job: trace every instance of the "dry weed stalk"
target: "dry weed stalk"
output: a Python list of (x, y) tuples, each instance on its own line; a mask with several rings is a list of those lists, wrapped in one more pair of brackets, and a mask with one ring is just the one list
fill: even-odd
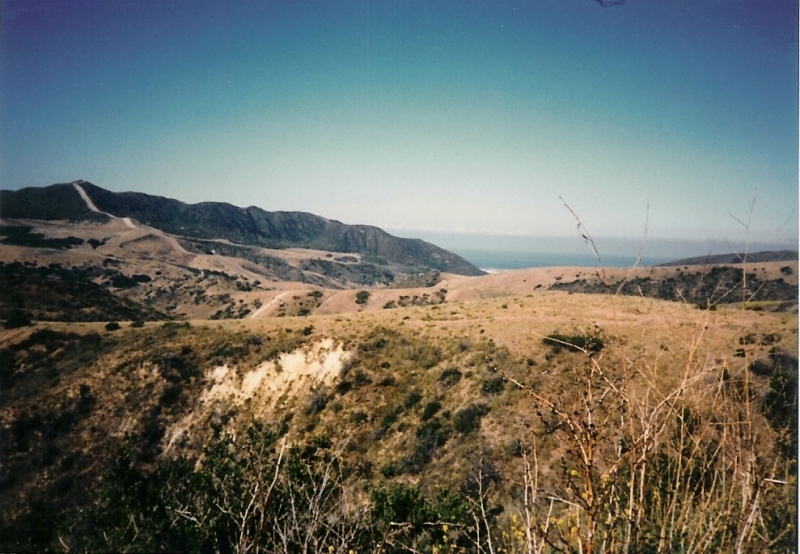
[[(619, 346), (621, 338), (617, 332), (615, 344), (599, 355), (587, 348), (580, 348), (585, 358), (568, 369), (571, 386), (563, 386), (556, 392), (542, 392), (504, 373), (505, 377), (530, 396), (540, 420), (539, 434), (556, 436), (559, 447), (561, 474), (556, 480), (540, 471), (534, 436), (531, 440), (534, 464), (523, 454), (524, 516), (524, 540), (516, 543), (526, 552), (698, 553), (711, 551), (750, 552), (772, 548), (793, 531), (794, 519), (790, 513), (788, 526), (774, 523), (788, 519), (766, 514), (771, 501), (791, 511), (795, 492), (794, 459), (782, 457), (775, 447), (777, 435), (759, 412), (759, 400), (750, 381), (748, 358), (739, 378), (726, 359), (716, 360), (709, 356), (706, 333), (714, 306), (710, 305), (700, 312), (688, 343), (671, 348), (671, 357), (681, 364), (679, 378), (671, 383), (664, 377), (674, 370), (660, 354), (651, 362), (646, 359), (631, 359)], [(601, 264), (597, 246), (572, 209), (564, 204), (577, 221), (579, 232)], [(741, 328), (746, 331), (747, 271), (743, 264)], [(609, 288), (611, 307), (616, 320), (615, 298), (621, 290), (611, 291), (602, 264), (597, 277)], [(680, 338), (677, 329), (670, 323), (675, 338)], [(749, 232), (749, 219), (743, 224)]]

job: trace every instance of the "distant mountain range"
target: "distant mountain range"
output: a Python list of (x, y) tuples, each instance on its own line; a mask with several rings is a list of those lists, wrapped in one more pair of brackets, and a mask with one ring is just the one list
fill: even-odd
[(687, 258), (669, 262), (657, 265), (664, 266), (705, 265), (752, 263), (760, 263), (784, 261), (798, 261), (798, 252), (790, 250), (781, 250), (779, 251), (763, 251), (751, 253), (734, 253), (718, 255), (711, 255)]
[(79, 185), (101, 213), (92, 210), (73, 183), (27, 188), (16, 191), (0, 190), (0, 218), (84, 221), (108, 221), (108, 214), (121, 218), (129, 218), (167, 233), (193, 239), (224, 240), (243, 245), (275, 249), (304, 248), (359, 254), (367, 261), (378, 265), (401, 264), (408, 273), (431, 271), (440, 271), (463, 275), (481, 275), (485, 273), (458, 255), (421, 240), (396, 237), (374, 226), (345, 224), (305, 212), (269, 212), (257, 207), (240, 208), (226, 203), (210, 202), (187, 204), (174, 199), (134, 192), (116, 193), (81, 180)]

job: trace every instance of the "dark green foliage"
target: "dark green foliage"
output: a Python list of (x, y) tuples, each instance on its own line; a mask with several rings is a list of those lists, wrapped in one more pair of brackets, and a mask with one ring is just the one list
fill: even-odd
[[(719, 265), (693, 273), (683, 272), (659, 280), (648, 277), (635, 277), (606, 285), (600, 282), (591, 282), (584, 280), (554, 283), (550, 289), (589, 293), (606, 293), (619, 290), (619, 294), (650, 297), (661, 299), (689, 303), (705, 309), (714, 309), (718, 304), (746, 301), (774, 300), (797, 301), (797, 287), (785, 282), (783, 278), (773, 279), (762, 279), (753, 272), (744, 275), (741, 267)], [(746, 277), (746, 290), (742, 289), (743, 277)]]
[(780, 342), (781, 338), (780, 334), (776, 333), (768, 333), (762, 337), (759, 343), (764, 346), (768, 346), (776, 344)]
[[(463, 548), (474, 545), (476, 540), (471, 527), (474, 523), (467, 499), (440, 489), (433, 500), (426, 499), (421, 493), (419, 487), (395, 483), (387, 487), (382, 487), (372, 491), (370, 496), (371, 504), (372, 536), (379, 537), (391, 536), (393, 541), (388, 545), (381, 544), (383, 551), (393, 553), (423, 551), (432, 551), (432, 544), (445, 544), (443, 527), (446, 523), (453, 528), (448, 539), (454, 547)], [(361, 547), (368, 552), (368, 543)]]
[(439, 381), (445, 386), (450, 387), (454, 385), (459, 382), (462, 376), (462, 372), (457, 368), (453, 367), (450, 367), (445, 369), (439, 377)]
[(739, 337), (738, 341), (740, 345), (751, 345), (756, 343), (757, 341), (756, 335), (752, 333), (749, 333), (745, 335), (740, 337)]
[(199, 361), (189, 346), (183, 346), (180, 352), (172, 353), (158, 357), (156, 361), (158, 365), (160, 373), (165, 380), (171, 383), (175, 383), (186, 382), (199, 375)]
[(393, 424), (397, 421), (399, 415), (403, 413), (403, 406), (397, 406), (389, 411), (385, 414), (381, 421), (381, 426), (384, 430), (389, 428)]
[(420, 417), (422, 421), (426, 421), (430, 419), (440, 410), (441, 406), (440, 402), (435, 400), (426, 404)]
[(101, 240), (100, 240), (92, 238), (87, 240), (87, 243), (91, 245), (93, 249), (97, 249), (99, 247), (103, 245), (107, 242), (108, 238), (105, 238)]
[(489, 407), (483, 404), (473, 404), (455, 413), (454, 419), (454, 427), (456, 431), (463, 434), (467, 434), (479, 428), (481, 418), (489, 412)]
[(352, 381), (340, 379), (336, 384), (335, 389), (336, 392), (343, 395), (349, 392), (353, 389), (353, 385)]
[(133, 278), (120, 273), (113, 276), (111, 280), (111, 286), (115, 288), (126, 289), (132, 288), (138, 286), (139, 282)]
[[(440, 362), (444, 356), (441, 348), (417, 337), (406, 337), (395, 330), (377, 326), (368, 334), (364, 337), (358, 347), (361, 354), (361, 365), (378, 371), (391, 368), (408, 368), (421, 367), (425, 369), (431, 368)], [(385, 377), (395, 379), (390, 374)]]
[(12, 350), (7, 348), (0, 350), (0, 391), (11, 388), (15, 379), (15, 373), (17, 369), (17, 363), (15, 359), (15, 352)]
[(180, 385), (174, 384), (167, 387), (162, 393), (159, 399), (159, 404), (165, 407), (168, 407), (174, 404), (180, 399), (181, 395), (181, 390)]
[(403, 462), (403, 470), (412, 473), (419, 473), (423, 468), (430, 461), (437, 450), (446, 444), (452, 432), (448, 424), (442, 419), (437, 416), (423, 423), (417, 430), (415, 435), (416, 441), (413, 449), (411, 453)]
[(204, 485), (193, 471), (190, 463), (183, 459), (172, 461), (152, 472), (144, 472), (136, 466), (134, 454), (129, 447), (124, 447), (114, 458), (106, 471), (94, 503), (79, 512), (72, 524), (72, 546), (81, 551), (196, 551), (215, 546), (213, 541), (204, 543), (202, 534), (179, 517), (172, 524), (169, 506), (165, 501), (166, 493), (179, 489), (181, 493), (190, 488), (201, 489)]
[(311, 392), (309, 401), (305, 411), (306, 415), (314, 414), (323, 411), (330, 400), (330, 394), (323, 388), (319, 387), (312, 390)]
[(508, 446), (508, 452), (511, 456), (516, 457), (521, 457), (530, 454), (531, 450), (529, 446), (525, 444), (522, 440), (518, 439), (514, 439)]
[(373, 507), (372, 514), (374, 519), (387, 524), (391, 522), (398, 522), (407, 523), (419, 529), (423, 523), (429, 519), (430, 507), (420, 493), (419, 488), (400, 484), (394, 484), (388, 489), (378, 489), (372, 492), (371, 499)]
[(235, 439), (231, 435), (221, 434), (206, 447), (202, 465), (196, 472), (192, 461), (181, 459), (163, 461), (156, 470), (148, 473), (136, 469), (129, 449), (123, 449), (106, 475), (98, 500), (90, 509), (83, 511), (74, 526), (74, 547), (79, 550), (100, 551), (157, 551), (228, 552), (241, 550), (245, 544), (257, 544), (265, 552), (300, 551), (304, 543), (314, 552), (322, 552), (331, 531), (340, 532), (354, 527), (346, 521), (335, 521), (325, 515), (335, 513), (342, 490), (337, 459), (331, 455), (331, 440), (319, 436), (289, 449), (280, 445), (278, 434), (254, 421)]
[(370, 296), (370, 295), (369, 291), (361, 290), (363, 291), (358, 291), (356, 294), (356, 301), (355, 299), (356, 304), (363, 305), (367, 302)]
[(486, 394), (495, 395), (493, 394), (498, 394), (503, 391), (505, 384), (505, 379), (501, 376), (497, 375), (489, 378), (484, 381), (482, 387), (482, 391)]
[(72, 184), (57, 184), (46, 187), (30, 187), (14, 191), (6, 190), (0, 191), (0, 217), (6, 218), (53, 220), (90, 221), (105, 222), (110, 219), (107, 215), (91, 211)]
[[(103, 352), (101, 335), (94, 333), (83, 335), (75, 333), (63, 333), (46, 328), (35, 331), (26, 339), (0, 350), (0, 390), (11, 388), (15, 382), (24, 375), (26, 380), (33, 383), (54, 378), (61, 372), (70, 371), (81, 365), (91, 363)], [(20, 353), (26, 353), (22, 358)]]
[(403, 405), (405, 409), (411, 408), (420, 402), (422, 395), (418, 391), (414, 390), (408, 394), (404, 400)]
[(20, 246), (32, 248), (48, 248), (65, 250), (83, 244), (83, 240), (79, 238), (72, 236), (64, 238), (49, 238), (39, 233), (33, 233), (31, 227), (23, 226), (0, 226), (0, 235), (5, 235), (4, 239), (0, 240), (1, 244)]
[(110, 322), (105, 325), (105, 329), (108, 331), (115, 331), (120, 329), (121, 328), (118, 322)]
[(783, 352), (775, 352), (770, 355), (772, 366), (770, 382), (770, 389), (764, 399), (762, 406), (762, 411), (774, 429), (779, 432), (779, 445), (786, 457), (794, 456), (796, 461), (798, 442), (798, 362), (796, 357)]
[(440, 348), (425, 342), (420, 341), (409, 345), (406, 349), (406, 354), (409, 359), (415, 362), (424, 369), (429, 369), (437, 365), (443, 358), (443, 354)]
[(562, 350), (566, 350), (572, 352), (584, 352), (590, 355), (598, 353), (604, 349), (605, 345), (604, 340), (599, 333), (566, 335), (558, 332), (550, 334), (541, 341), (546, 345), (550, 346), (554, 353), (558, 353)]
[[(67, 517), (50, 501), (32, 501), (12, 525), (0, 525), (0, 549), (40, 551), (66, 547), (75, 551), (198, 552), (235, 552), (255, 543), (264, 552), (327, 552), (330, 545), (337, 550), (404, 552), (411, 548), (428, 552), (430, 545), (444, 542), (443, 524), (450, 524), (449, 540), (456, 546), (468, 546), (474, 539), (474, 520), (466, 497), (440, 490), (431, 498), (424, 496), (418, 486), (394, 484), (371, 489), (365, 515), (340, 511), (344, 472), (330, 439), (322, 435), (288, 448), (277, 433), (254, 421), (234, 437), (225, 433), (218, 434), (204, 449), (202, 465), (186, 458), (164, 459), (151, 466), (141, 466), (137, 446), (128, 442), (111, 459), (102, 478), (90, 491), (94, 498)], [(386, 464), (380, 471), (387, 478), (398, 474), (395, 464)], [(370, 476), (369, 464), (353, 468), (358, 475)], [(71, 482), (67, 478), (59, 486), (68, 491)]]
[(65, 268), (55, 263), (47, 267), (30, 267), (18, 262), (7, 264), (0, 262), (0, 290), (9, 292), (0, 296), (0, 318), (8, 320), (11, 315), (21, 312), (38, 321), (63, 321), (162, 320), (171, 318), (158, 311), (128, 299), (117, 297), (91, 280), (107, 271), (113, 276), (118, 274), (116, 270)]
[(0, 551), (7, 552), (43, 552), (56, 550), (55, 538), (60, 524), (58, 507), (49, 499), (39, 495), (30, 499), (26, 508), (13, 522), (6, 522), (0, 521)]
[(13, 308), (8, 314), (6, 319), (3, 324), (3, 327), (7, 329), (12, 329), (24, 327), (32, 325), (32, 321), (29, 313), (19, 308)]

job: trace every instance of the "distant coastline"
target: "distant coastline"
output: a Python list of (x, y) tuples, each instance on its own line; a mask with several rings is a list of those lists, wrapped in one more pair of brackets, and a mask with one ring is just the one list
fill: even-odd
[[(464, 258), (484, 271), (489, 272), (494, 272), (537, 267), (558, 267), (565, 266), (588, 267), (598, 267), (601, 263), (590, 253), (583, 254), (506, 251), (475, 249), (450, 249), (455, 253)], [(632, 267), (636, 262), (636, 255), (601, 256), (603, 267)], [(638, 266), (651, 266), (671, 262), (674, 258), (664, 257), (645, 257), (639, 262)]]

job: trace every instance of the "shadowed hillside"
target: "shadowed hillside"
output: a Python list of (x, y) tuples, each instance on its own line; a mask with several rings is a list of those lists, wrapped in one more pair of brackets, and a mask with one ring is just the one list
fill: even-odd
[(791, 250), (782, 250), (780, 251), (767, 251), (748, 253), (736, 253), (717, 255), (711, 255), (688, 258), (665, 263), (658, 265), (665, 266), (692, 265), (728, 264), (753, 263), (759, 263), (777, 261), (798, 261), (798, 252)]
[(268, 212), (256, 207), (241, 208), (224, 203), (207, 202), (190, 205), (175, 200), (138, 193), (114, 193), (87, 183), (83, 187), (99, 209), (120, 217), (129, 217), (172, 234), (205, 239), (227, 239), (233, 242), (270, 248), (300, 247), (348, 253), (361, 253), (368, 261), (379, 264), (393, 262), (422, 269), (432, 269), (466, 275), (479, 275), (483, 272), (459, 256), (418, 239), (397, 238), (376, 227), (361, 225), (348, 225), (304, 212)]
[(109, 221), (109, 216), (91, 211), (77, 192), (72, 184), (56, 184), (46, 187), (29, 187), (14, 191), (0, 190), (0, 218), (36, 219), (45, 220), (94, 221), (101, 222)]

